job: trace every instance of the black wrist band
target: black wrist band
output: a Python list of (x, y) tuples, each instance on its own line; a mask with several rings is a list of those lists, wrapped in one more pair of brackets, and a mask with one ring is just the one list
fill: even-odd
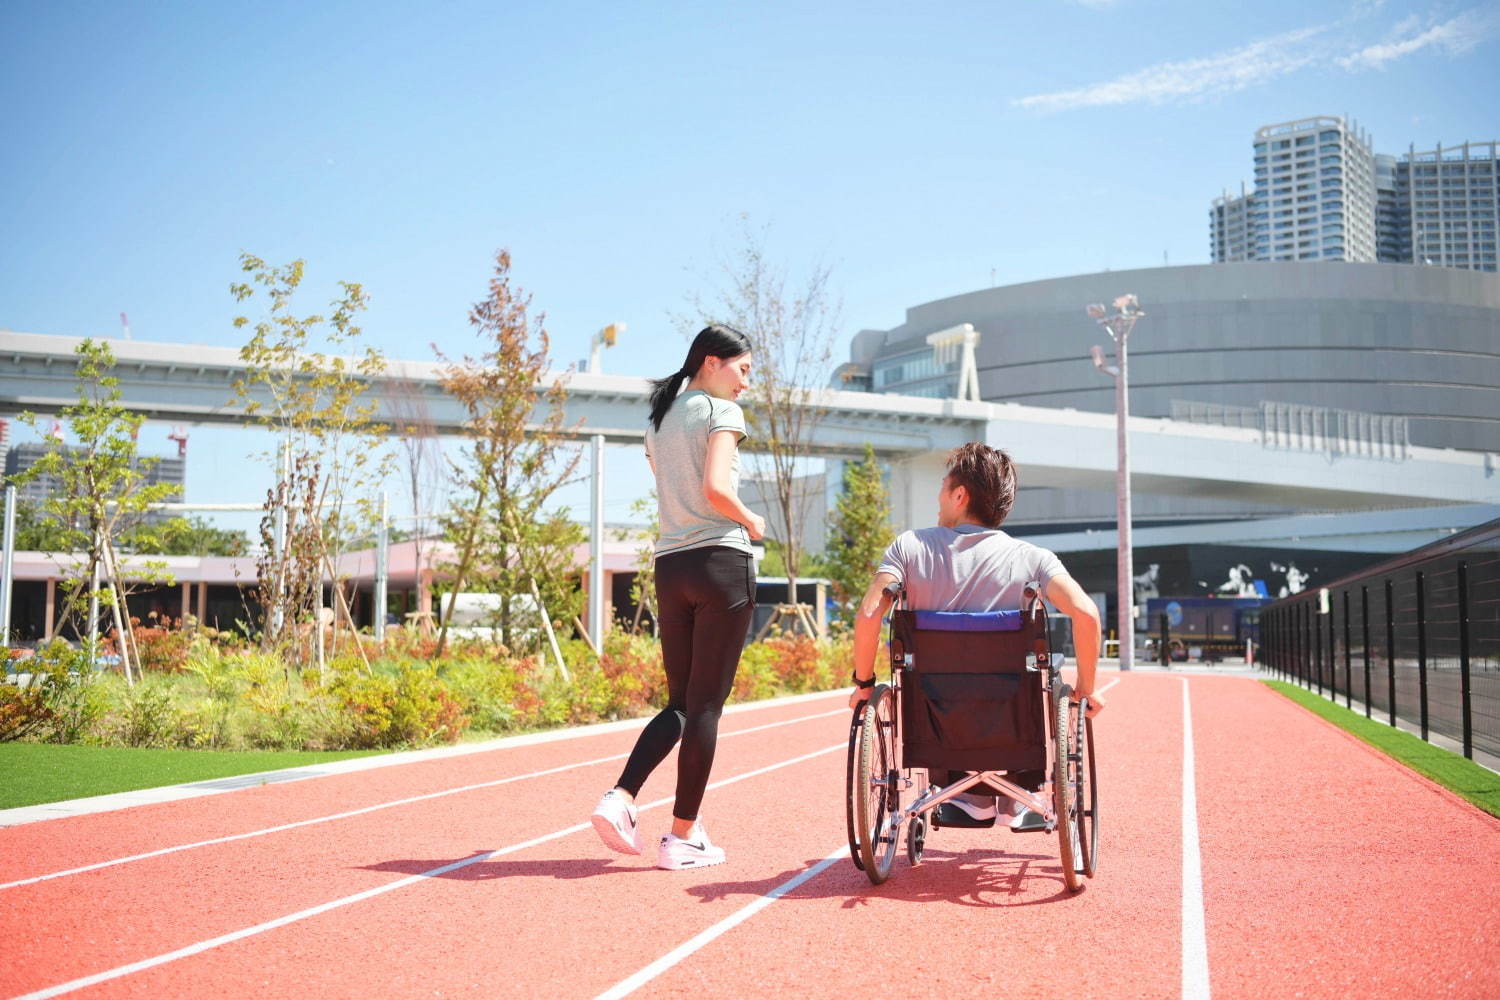
[(860, 680), (856, 674), (851, 673), (851, 679), (856, 686), (861, 689), (869, 689), (876, 685), (876, 680), (873, 676), (867, 680)]

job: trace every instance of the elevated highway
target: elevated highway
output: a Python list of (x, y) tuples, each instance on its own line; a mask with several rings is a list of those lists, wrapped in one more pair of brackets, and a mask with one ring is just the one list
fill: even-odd
[[(1294, 448), (1263, 440), (1260, 431), (1150, 418), (1131, 418), (1132, 484), (1136, 492), (1262, 501), (1323, 511), (1500, 502), (1500, 458), (1492, 454), (1412, 447), (1380, 454), (1357, 454), (1311, 439)], [(822, 414), (812, 433), (812, 452), (829, 457), (851, 457), (870, 443), (891, 467), (896, 523), (930, 523), (935, 515), (935, 489), (947, 450), (970, 439), (1005, 448), (1019, 464), (1025, 485), (1112, 490), (1115, 464), (1114, 415), (1065, 409), (827, 390), (816, 398)], [(234, 348), (111, 339), (124, 405), (157, 421), (246, 425), (251, 420), (234, 400), (233, 383), (247, 371)], [(74, 350), (83, 338), (0, 332), (0, 412), (55, 413), (76, 399)], [(648, 381), (641, 377), (559, 372), (568, 389), (567, 425), (578, 438), (599, 434), (619, 445), (643, 441)], [(382, 419), (407, 421), (418, 410), (439, 434), (457, 434), (463, 423), (463, 408), (441, 388), (442, 366), (434, 362), (394, 360), (371, 384)]]

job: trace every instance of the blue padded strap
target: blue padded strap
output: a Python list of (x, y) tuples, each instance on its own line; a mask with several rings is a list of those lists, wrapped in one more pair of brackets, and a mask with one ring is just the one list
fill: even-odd
[(970, 632), (1020, 631), (1023, 623), (1022, 613), (1018, 609), (988, 612), (948, 612), (918, 611), (914, 612), (916, 627), (921, 630)]

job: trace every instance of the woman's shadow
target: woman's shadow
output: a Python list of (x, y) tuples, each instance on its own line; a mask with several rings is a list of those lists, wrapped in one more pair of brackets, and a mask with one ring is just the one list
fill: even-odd
[[(877, 898), (911, 903), (944, 902), (985, 908), (1027, 906), (1055, 902), (1077, 896), (1065, 888), (1057, 859), (1050, 855), (1007, 853), (991, 849), (970, 849), (956, 853), (928, 848), (922, 865), (912, 867), (904, 857), (897, 859), (888, 881), (876, 886), (846, 857), (780, 897), (785, 900), (842, 899), (845, 909), (864, 905)], [(472, 883), (519, 877), (570, 880), (656, 872), (644, 864), (622, 864), (610, 857), (536, 860), (481, 860), (431, 877)], [(816, 858), (767, 878), (698, 883), (685, 890), (705, 903), (740, 897), (751, 899), (767, 895), (821, 862)], [(359, 867), (365, 870), (417, 876), (455, 863), (450, 859), (399, 859)]]
[[(581, 858), (573, 859), (521, 860), (500, 859), (478, 861), (460, 868), (430, 876), (436, 878), (474, 882), (517, 877), (550, 878), (566, 880), (649, 872), (654, 869), (645, 866), (621, 864), (610, 858)], [(420, 875), (454, 864), (455, 858), (441, 859), (401, 859), (359, 866), (363, 870), (386, 872), (405, 875)]]

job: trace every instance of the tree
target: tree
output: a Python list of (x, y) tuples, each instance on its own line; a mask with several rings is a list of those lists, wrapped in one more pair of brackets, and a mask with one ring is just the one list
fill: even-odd
[(895, 536), (891, 521), (891, 503), (873, 447), (866, 442), (863, 461), (844, 463), (841, 491), (836, 503), (830, 526), (830, 538), (825, 550), (824, 563), (833, 587), (835, 599), (847, 616), (873, 577), (882, 555)]
[(630, 631), (639, 632), (643, 616), (649, 609), (653, 623), (656, 619), (655, 598), (655, 568), (654, 543), (659, 533), (659, 506), (656, 492), (653, 488), (647, 497), (638, 498), (631, 503), (630, 512), (633, 516), (645, 519), (645, 530), (625, 528), (617, 529), (614, 540), (624, 542), (640, 539), (642, 543), (637, 550), (634, 576), (631, 588), (631, 599), (636, 608)]
[(16, 509), (16, 549), (25, 551), (48, 552), (72, 552), (80, 539), (67, 524), (57, 517), (47, 513), (43, 506), (18, 498)]
[(766, 250), (766, 229), (753, 230), (746, 220), (742, 228), (740, 247), (718, 262), (721, 280), (712, 302), (690, 296), (696, 313), (739, 329), (751, 339), (755, 356), (747, 412), (758, 466), (770, 473), (761, 479), (770, 483), (768, 530), (780, 545), (782, 561), (788, 578), (788, 596), (794, 602), (804, 555), (802, 538), (809, 509), (810, 492), (799, 488), (798, 479), (808, 471), (812, 435), (823, 413), (815, 401), (828, 382), (834, 335), (840, 311), (829, 290), (830, 267), (815, 264), (802, 281), (791, 289), (787, 267), (772, 262)]
[[(486, 298), (471, 307), (469, 321), (484, 348), (479, 355), (452, 362), (433, 346), (445, 368), (441, 383), (466, 411), (460, 460), (452, 463), (456, 491), (455, 502), (443, 525), (457, 549), (449, 580), (450, 594), (478, 582), (501, 597), (497, 624), (506, 645), (514, 649), (540, 639), (518, 622), (516, 595), (530, 595), (552, 619), (568, 623), (581, 611), (581, 597), (573, 571), (573, 550), (583, 539), (582, 529), (561, 511), (546, 509), (556, 491), (571, 479), (582, 453), (565, 453), (564, 405), (567, 390), (562, 378), (549, 378), (549, 341), (542, 316), (529, 316), (530, 297), (511, 284), (509, 251), (499, 250)], [(444, 650), (454, 602), (443, 603), (437, 655)]]
[[(132, 680), (131, 624), (125, 601), (128, 591), (119, 569), (118, 543), (127, 532), (138, 527), (151, 507), (175, 495), (176, 484), (149, 482), (156, 459), (138, 456), (136, 441), (145, 416), (127, 411), (120, 403), (118, 380), (111, 373), (116, 361), (107, 344), (86, 339), (75, 348), (78, 400), (60, 411), (78, 445), (70, 447), (54, 435), (45, 435), (48, 451), (15, 480), (20, 484), (48, 476), (59, 486), (41, 505), (41, 513), (55, 523), (47, 529), (54, 544), (65, 550), (85, 553), (81, 575), (62, 581), (63, 600), (54, 627), (58, 631), (69, 621), (82, 633), (93, 629), (87, 608), (94, 601), (111, 610), (119, 634), (118, 641), (127, 680)], [(157, 562), (138, 567), (133, 575), (145, 582), (171, 582), (163, 564)], [(21, 419), (40, 434), (39, 419), (28, 412)], [(106, 582), (97, 588), (93, 582), (101, 573)]]
[[(277, 268), (252, 255), (241, 254), (240, 267), (249, 279), (229, 286), (237, 302), (244, 303), (263, 293), (270, 305), (253, 327), (249, 316), (236, 316), (234, 327), (252, 331), (240, 354), (247, 372), (235, 382), (235, 402), (273, 434), (278, 446), (267, 455), (274, 468), (274, 485), (268, 492), (260, 529), (263, 553), (257, 562), (261, 641), (266, 648), (295, 646), (295, 627), (311, 622), (322, 605), (322, 582), (330, 581), (336, 610), (334, 640), (337, 645), (339, 613), (363, 656), (343, 582), (335, 572), (338, 557), (354, 539), (367, 532), (378, 515), (375, 493), (390, 461), (384, 438), (387, 428), (375, 418), (376, 405), (366, 397), (369, 381), (385, 372), (383, 353), (368, 345), (353, 355), (322, 352), (325, 345), (348, 351), (358, 350), (362, 331), (355, 321), (368, 299), (358, 283), (338, 282), (341, 293), (331, 304), (331, 314), (295, 315), (292, 302), (305, 274), (302, 259)], [(321, 655), (320, 636), (312, 644)]]
[(144, 524), (124, 535), (121, 542), (122, 546), (132, 552), (143, 554), (242, 556), (248, 553), (248, 541), (242, 532), (218, 528), (201, 516), (175, 517), (151, 524)]
[(443, 454), (436, 427), (420, 385), (406, 378), (397, 378), (390, 383), (390, 409), (394, 431), (405, 459), (406, 484), (412, 512), (412, 528), (409, 532), (394, 528), (388, 529), (389, 542), (411, 540), (413, 544), (413, 560), (417, 571), (418, 607), (427, 608), (426, 579), (423, 560), (424, 546), (434, 527), (432, 515), (436, 495), (441, 485)]

